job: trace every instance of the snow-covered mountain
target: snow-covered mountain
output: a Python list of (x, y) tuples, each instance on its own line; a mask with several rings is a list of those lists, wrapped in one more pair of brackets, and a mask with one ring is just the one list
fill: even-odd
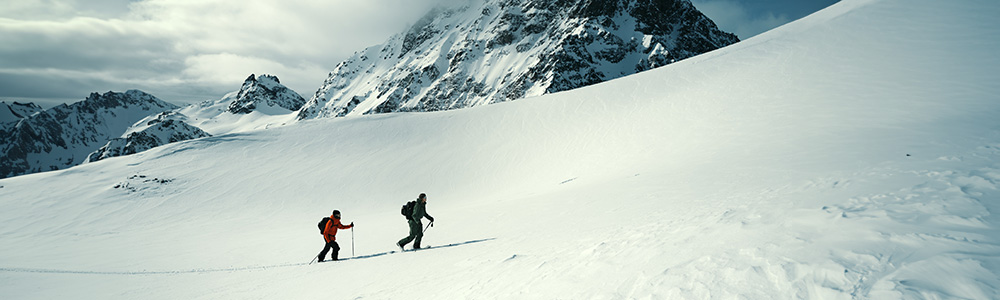
[(172, 119), (173, 112), (164, 112), (159, 114), (152, 120), (143, 123), (144, 127), (138, 128), (134, 125), (124, 137), (112, 139), (106, 144), (88, 156), (87, 162), (92, 162), (112, 157), (132, 154), (170, 143), (198, 138), (212, 136), (200, 129), (184, 122)]
[[(311, 120), (265, 130), (253, 130), (173, 143), (133, 155), (98, 161), (64, 170), (0, 179), (0, 295), (5, 299), (741, 299), (1000, 299), (1000, 162), (1000, 59), (999, 1), (845, 0), (812, 15), (733, 45), (660, 68), (569, 91), (468, 109)], [(399, 206), (425, 192), (436, 224), (424, 234), (422, 251), (396, 253), (394, 243), (409, 232)], [(324, 243), (314, 224), (336, 208), (357, 227), (337, 235), (343, 261), (309, 265)]]
[(123, 93), (109, 92), (103, 94), (93, 93), (83, 101), (68, 105), (64, 104), (32, 114), (0, 128), (0, 178), (32, 173), (66, 168), (82, 163), (89, 154), (112, 138), (119, 136), (122, 132), (139, 119), (178, 107), (138, 90), (130, 90)]
[(33, 103), (25, 103), (13, 102), (12, 104), (8, 104), (4, 101), (0, 101), (0, 126), (4, 126), (3, 124), (15, 122), (30, 115), (43, 110), (41, 107)]
[(126, 135), (139, 129), (145, 128), (147, 123), (158, 119), (162, 121), (168, 119), (180, 121), (203, 130), (212, 135), (218, 135), (262, 129), (286, 124), (294, 120), (294, 112), (301, 108), (305, 100), (301, 96), (280, 83), (279, 79), (275, 76), (265, 74), (258, 76), (251, 74), (244, 82), (239, 90), (227, 94), (218, 100), (209, 100), (175, 109), (171, 113), (161, 116), (150, 116), (137, 123), (125, 133)]
[(293, 119), (293, 112), (299, 109), (305, 103), (305, 99), (295, 92), (282, 85), (276, 76), (251, 74), (244, 82), (239, 90), (228, 94), (219, 100), (201, 102), (158, 114), (151, 115), (138, 121), (117, 138), (112, 140), (89, 155), (88, 161), (95, 161), (106, 158), (137, 153), (168, 143), (210, 136), (267, 128), (273, 125), (285, 124)]
[(273, 111), (276, 109), (283, 112), (299, 110), (306, 101), (302, 96), (281, 84), (279, 80), (276, 76), (268, 75), (263, 75), (256, 77), (252, 73), (244, 82), (235, 99), (231, 103), (228, 108), (229, 112), (235, 114), (248, 114), (254, 111), (262, 111), (260, 110)]
[(661, 66), (737, 42), (735, 35), (720, 31), (712, 21), (697, 10), (689, 0), (652, 1), (642, 0), (487, 0), (473, 1), (463, 7), (434, 10), (413, 25), (409, 31), (393, 36), (383, 44), (367, 48), (338, 65), (298, 114), (300, 119), (405, 111), (437, 111), (500, 102), (578, 88)]

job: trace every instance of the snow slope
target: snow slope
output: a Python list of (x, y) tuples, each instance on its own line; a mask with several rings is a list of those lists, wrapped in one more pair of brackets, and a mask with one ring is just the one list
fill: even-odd
[[(994, 213), (1000, 209), (1000, 108), (996, 53), (1000, 46), (998, 1), (846, 0), (813, 15), (732, 46), (654, 70), (576, 90), (512, 102), (452, 111), (379, 115), (307, 121), (290, 126), (190, 140), (63, 170), (0, 180), (0, 293), (5, 299), (108, 298), (179, 299), (258, 298), (579, 299), (1000, 299), (1000, 234)], [(423, 191), (429, 195), (428, 211), (438, 221), (425, 235), (425, 244), (445, 246), (425, 251), (386, 254), (407, 231), (398, 207)], [(314, 224), (335, 208), (358, 227), (340, 233), (341, 257), (359, 256), (342, 262), (306, 265), (323, 244)]]

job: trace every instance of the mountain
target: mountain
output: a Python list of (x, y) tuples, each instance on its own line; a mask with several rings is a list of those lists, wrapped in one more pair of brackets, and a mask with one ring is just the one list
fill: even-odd
[(265, 74), (258, 76), (251, 74), (244, 82), (239, 90), (227, 94), (217, 100), (209, 100), (174, 109), (168, 114), (150, 116), (136, 123), (134, 127), (129, 129), (125, 134), (146, 128), (148, 123), (169, 120), (179, 121), (200, 129), (211, 135), (220, 135), (268, 128), (274, 126), (286, 124), (294, 120), (294, 112), (301, 108), (305, 100), (298, 94), (280, 83), (279, 79), (275, 76)]
[(33, 103), (24, 103), (14, 102), (11, 104), (7, 104), (6, 102), (0, 101), (0, 124), (15, 122), (30, 115), (43, 110), (41, 107)]
[(252, 73), (244, 82), (235, 99), (230, 104), (228, 108), (229, 112), (235, 114), (247, 114), (254, 111), (263, 110), (273, 111), (275, 109), (293, 111), (299, 110), (306, 101), (302, 96), (281, 84), (279, 80), (276, 76), (268, 75), (263, 75), (256, 77)]
[(88, 156), (89, 162), (117, 156), (133, 154), (166, 144), (185, 140), (266, 128), (272, 125), (285, 123), (292, 120), (292, 113), (300, 108), (305, 101), (300, 95), (280, 83), (279, 79), (275, 76), (265, 74), (258, 76), (251, 74), (244, 82), (239, 90), (228, 94), (219, 100), (201, 102), (145, 117), (124, 131), (120, 137), (111, 140)]
[(45, 171), (67, 168), (83, 162), (87, 155), (143, 117), (172, 109), (178, 107), (138, 90), (130, 90), (123, 93), (109, 92), (103, 94), (93, 93), (84, 100), (70, 105), (64, 104), (26, 116), (15, 123), (0, 128), (0, 178)]
[(687, 0), (652, 1), (644, 0), (486, 0), (456, 8), (436, 8), (413, 25), (409, 31), (393, 36), (383, 44), (367, 48), (337, 65), (319, 89), (299, 112), (297, 118), (302, 119), (403, 111), (435, 111), (494, 103), (568, 90), (601, 82), (665, 65), (738, 42), (737, 36), (722, 31)]
[(169, 117), (177, 113), (169, 112), (164, 112), (157, 115), (153, 120), (143, 123), (145, 127), (137, 130), (134, 125), (124, 137), (113, 139), (99, 149), (87, 156), (87, 162), (93, 162), (107, 158), (138, 153), (156, 147), (170, 143), (198, 138), (207, 137), (211, 135), (196, 127), (190, 125), (182, 121), (172, 119)]

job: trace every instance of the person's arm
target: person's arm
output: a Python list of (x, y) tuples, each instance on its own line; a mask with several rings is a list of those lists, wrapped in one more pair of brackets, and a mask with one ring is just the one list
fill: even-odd
[(425, 211), (425, 217), (433, 223), (434, 222), (434, 218)]
[(343, 224), (338, 220), (335, 225), (336, 225), (338, 229), (348, 229), (352, 227), (353, 227), (353, 222), (349, 225), (345, 225)]

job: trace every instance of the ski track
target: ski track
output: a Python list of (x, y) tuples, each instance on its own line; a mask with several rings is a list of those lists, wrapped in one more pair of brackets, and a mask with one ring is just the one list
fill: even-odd
[[(278, 264), (262, 266), (251, 266), (231, 268), (207, 269), (176, 270), (164, 271), (95, 271), (73, 270), (44, 269), (36, 268), (12, 268), (0, 267), (0, 272), (29, 273), (73, 274), (96, 275), (167, 275), (180, 274), (203, 273), (233, 272), (246, 271), (263, 270), (301, 266), (314, 264), (310, 262), (308, 263), (296, 263)], [(415, 250), (407, 250), (403, 252), (420, 252), (424, 250), (429, 250), (453, 247), (495, 240), (497, 238), (488, 238), (448, 244), (440, 246), (430, 246)], [(378, 253), (347, 258), (337, 260), (340, 262), (358, 260), (379, 257), (391, 254), (400, 253), (400, 251), (387, 251)], [(325, 261), (322, 263), (332, 262), (334, 261)]]
[(256, 270), (265, 270), (269, 269), (309, 265), (309, 263), (296, 263), (292, 264), (283, 264), (264, 266), (256, 266), (233, 268), (211, 269), (174, 270), (170, 271), (93, 271), (71, 270), (44, 269), (22, 268), (0, 268), (0, 272), (31, 273), (75, 274), (96, 275), (167, 275), (178, 274), (201, 273), (234, 272)]

